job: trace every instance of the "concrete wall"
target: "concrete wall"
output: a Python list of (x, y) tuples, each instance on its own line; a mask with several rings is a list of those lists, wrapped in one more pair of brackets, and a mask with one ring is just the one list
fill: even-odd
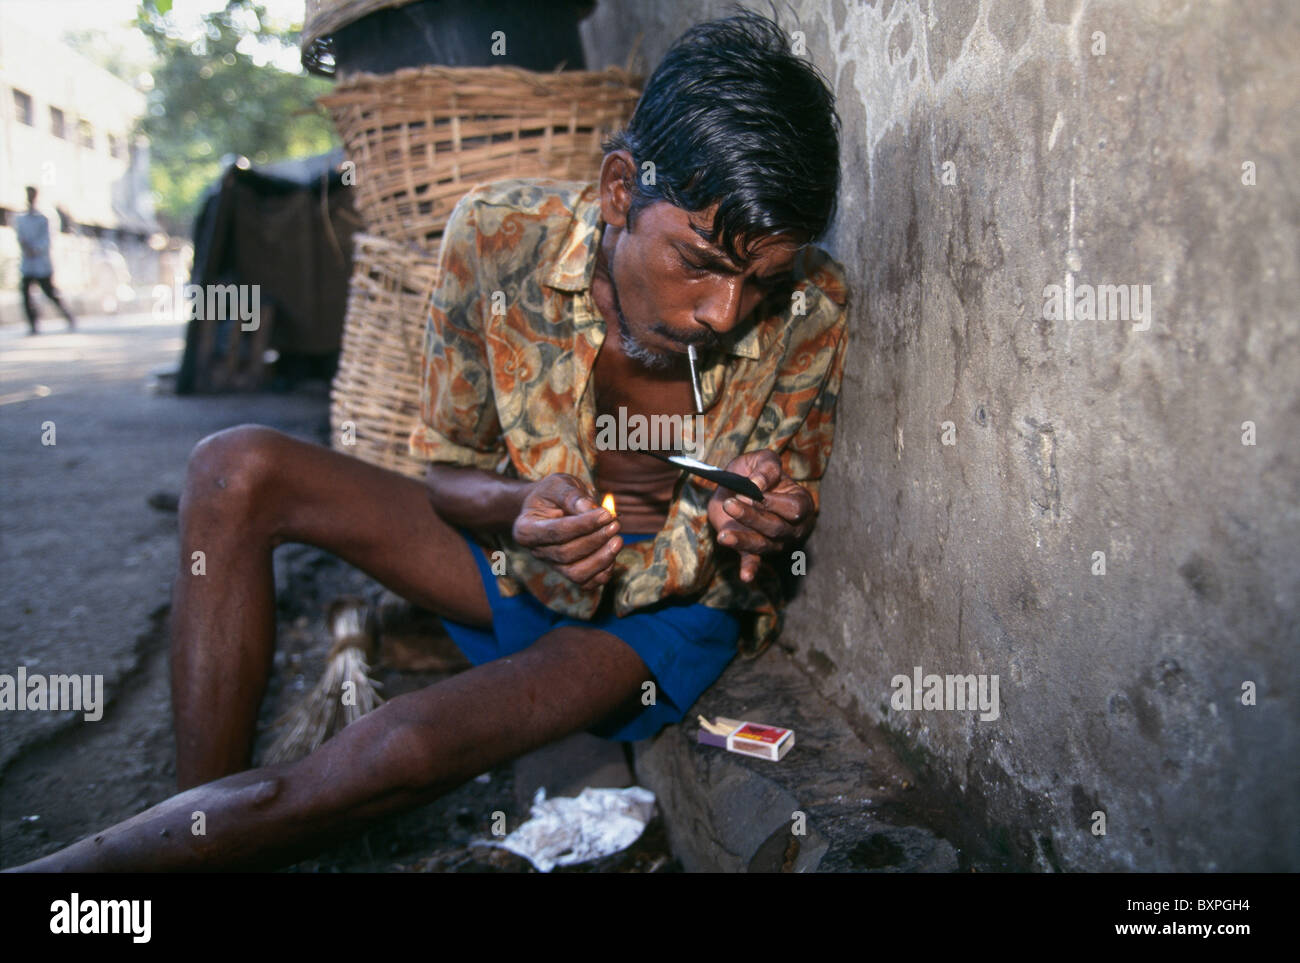
[[(783, 27), (805, 31), (807, 54), (834, 84), (844, 125), (841, 212), (824, 246), (846, 266), (856, 297), (837, 439), (803, 593), (793, 606), (782, 642), (859, 727), (881, 724), (938, 795), (953, 841), (1008, 867), (1077, 870), (1300, 870), (1297, 661), (1300, 566), (1300, 352), (1297, 187), (1300, 9), (1292, 2), (1018, 0), (878, 2), (795, 0), (781, 7)], [(624, 61), (636, 35), (651, 66), (688, 23), (726, 12), (727, 4), (603, 1), (584, 29), (591, 67)], [(979, 712), (896, 709), (891, 679), (925, 673), (997, 675), (1000, 717), (980, 722)], [(1142, 321), (1052, 314), (1044, 290), (1053, 283), (1084, 297), (1084, 285), (1150, 285), (1151, 309)], [(1105, 812), (1106, 835), (1094, 835), (1094, 812)], [(1254, 445), (1243, 444), (1243, 422), (1254, 423)], [(1254, 683), (1254, 705), (1243, 705), (1244, 682)]]

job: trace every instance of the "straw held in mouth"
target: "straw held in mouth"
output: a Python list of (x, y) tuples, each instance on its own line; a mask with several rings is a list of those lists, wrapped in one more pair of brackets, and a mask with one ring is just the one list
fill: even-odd
[(703, 413), (702, 397), (699, 380), (697, 362), (697, 353), (694, 345), (690, 344), (687, 351), (695, 406), (697, 415)]

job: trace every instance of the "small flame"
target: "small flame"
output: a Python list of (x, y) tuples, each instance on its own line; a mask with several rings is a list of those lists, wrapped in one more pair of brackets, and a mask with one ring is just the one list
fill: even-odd
[(612, 493), (607, 493), (604, 497), (601, 503), (601, 507), (612, 515), (616, 515), (615, 504), (615, 500)]

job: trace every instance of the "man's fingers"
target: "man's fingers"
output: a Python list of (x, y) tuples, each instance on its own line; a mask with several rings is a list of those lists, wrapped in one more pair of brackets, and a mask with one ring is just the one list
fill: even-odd
[(619, 532), (619, 524), (616, 520), (602, 527), (592, 533), (563, 543), (536, 546), (531, 549), (535, 556), (556, 564), (571, 564), (586, 559), (606, 546), (606, 543)]
[(555, 569), (583, 588), (587, 588), (596, 583), (599, 577), (607, 572), (611, 572), (617, 555), (623, 544), (622, 538), (616, 536), (608, 541), (604, 546), (592, 554), (574, 563), (557, 565)]
[(772, 540), (778, 541), (784, 538), (792, 537), (795, 533), (791, 523), (779, 515), (751, 504), (747, 504), (739, 498), (733, 497), (723, 501), (723, 509), (732, 518)]
[(613, 514), (598, 506), (583, 484), (571, 476), (558, 474), (547, 478), (534, 489), (513, 529), (516, 541), (531, 551), (534, 556), (550, 564), (568, 579), (584, 588), (591, 588), (609, 581), (612, 576), (614, 560), (623, 543), (618, 535), (621, 525)]
[(750, 473), (751, 479), (765, 493), (779, 483), (783, 475), (782, 467), (778, 458), (773, 453), (769, 459), (765, 458), (752, 468)]
[(749, 477), (764, 492), (780, 483), (783, 473), (779, 457), (769, 450), (762, 449), (742, 454), (727, 466), (729, 470)]
[(524, 530), (518, 534), (525, 536), (521, 543), (531, 548), (560, 545), (595, 533), (605, 526), (613, 523), (613, 516), (603, 509), (596, 508), (576, 515), (565, 515), (558, 518), (542, 518), (534, 516), (526, 520)]
[(717, 539), (720, 544), (738, 551), (758, 554), (762, 554), (774, 551), (778, 548), (778, 543), (757, 531), (737, 524), (725, 526), (719, 534)]
[(612, 563), (585, 582), (578, 584), (582, 590), (587, 591), (601, 587), (607, 584), (613, 576), (616, 567)]
[(585, 492), (576, 488), (571, 488), (564, 497), (564, 508), (568, 514), (576, 515), (600, 508), (596, 502)]
[[(814, 511), (811, 499), (800, 490), (800, 493), (765, 492), (760, 508), (777, 515), (793, 525), (799, 525), (809, 521)], [(732, 496), (739, 497), (743, 500), (743, 496)]]

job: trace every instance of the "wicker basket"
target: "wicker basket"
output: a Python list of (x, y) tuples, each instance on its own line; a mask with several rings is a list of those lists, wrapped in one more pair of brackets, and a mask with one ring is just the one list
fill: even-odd
[(639, 95), (636, 77), (622, 69), (540, 73), (509, 67), (472, 68), (424, 67), (403, 69), (387, 75), (358, 74), (338, 84), (335, 91), (319, 99), (330, 112), (355, 170), (356, 205), (371, 234), (436, 250), (439, 237), (456, 202), (476, 183), (516, 177), (549, 177), (580, 180), (595, 179), (603, 156), (602, 140), (627, 123)]
[(423, 476), (424, 463), (409, 456), (407, 440), (419, 414), (420, 357), (429, 301), (439, 273), (436, 259), (418, 248), (359, 233), (354, 237), (354, 260), (340, 360), (331, 391), (331, 421), (333, 446), (375, 465), (418, 478)]
[(456, 202), (476, 183), (512, 177), (548, 177), (589, 180), (598, 176), (604, 137), (627, 122), (639, 94), (632, 75), (622, 70), (541, 74), (508, 67), (470, 68), (423, 67), (381, 76), (360, 73), (320, 100), (332, 113), (349, 157), (355, 164), (355, 203), (370, 232), (356, 235), (354, 267), (338, 371), (333, 382), (331, 413), (334, 446), (374, 464), (419, 478), (424, 465), (407, 454), (407, 439), (418, 417), (419, 367), (428, 302), (437, 277), (437, 255), (441, 233)]

